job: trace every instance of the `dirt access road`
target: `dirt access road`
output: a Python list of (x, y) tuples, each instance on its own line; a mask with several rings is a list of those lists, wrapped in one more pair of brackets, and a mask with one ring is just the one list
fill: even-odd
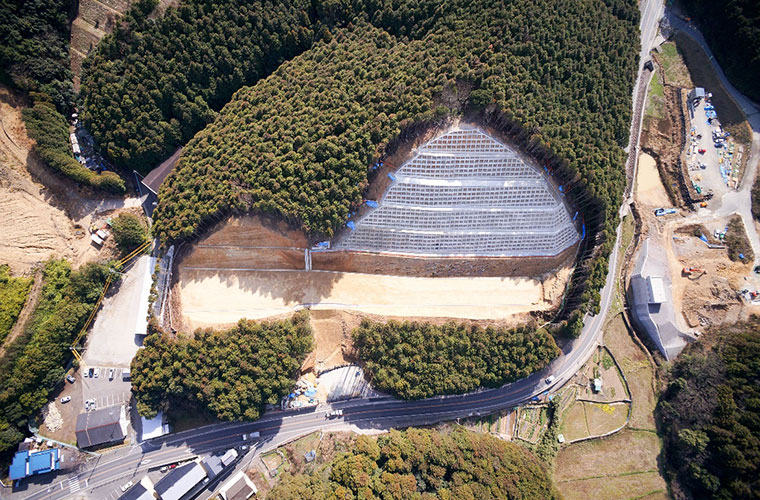
[(15, 274), (29, 272), (35, 265), (51, 256), (68, 258), (76, 267), (85, 262), (97, 259), (100, 252), (90, 241), (87, 229), (91, 223), (113, 210), (139, 206), (139, 198), (106, 198), (78, 187), (74, 183), (51, 172), (31, 150), (33, 142), (27, 135), (21, 114), (22, 109), (27, 103), (7, 87), (0, 85), (0, 235), (0, 258), (3, 263), (8, 263)]

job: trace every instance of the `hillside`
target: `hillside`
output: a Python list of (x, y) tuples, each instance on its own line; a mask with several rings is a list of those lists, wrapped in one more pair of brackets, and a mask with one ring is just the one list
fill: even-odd
[(632, 85), (636, 69), (638, 14), (635, 2), (619, 0), (554, 1), (550, 4), (452, 1), (442, 6), (432, 2), (353, 2), (350, 6), (316, 2), (311, 10), (301, 3), (240, 6), (232, 0), (189, 2), (150, 23), (134, 8), (123, 27), (102, 41), (85, 70), (83, 81), (84, 117), (103, 150), (120, 164), (147, 171), (210, 122), (214, 121), (186, 146), (178, 168), (162, 187), (155, 231), (165, 240), (190, 238), (204, 230), (205, 224), (232, 210), (272, 213), (318, 237), (331, 236), (344, 222), (368, 184), (369, 164), (398, 144), (452, 116), (463, 115), (496, 128), (537, 160), (550, 166), (584, 216), (590, 243), (603, 243), (601, 257), (579, 269), (576, 283), (591, 282), (580, 302), (593, 305), (605, 275), (606, 261), (614, 234), (614, 207), (619, 205), (624, 183), (622, 147), (627, 140)]
[(755, 499), (760, 488), (757, 472), (760, 467), (760, 347), (760, 318), (754, 316), (749, 321), (711, 332), (698, 343), (690, 345), (681, 355), (670, 370), (671, 381), (659, 404), (659, 416), (664, 434), (668, 465), (675, 471), (678, 481), (674, 489), (677, 498), (732, 499)]
[(760, 101), (760, 82), (757, 77), (760, 73), (760, 4), (753, 0), (733, 0), (722, 2), (717, 2), (706, 0), (684, 0), (683, 4), (689, 14), (693, 17), (726, 74), (736, 88), (755, 101)]
[(291, 475), (287, 473), (267, 496), (269, 500), (348, 498), (378, 499), (383, 498), (436, 499), (463, 499), (467, 498), (524, 500), (533, 499), (547, 500), (561, 498), (552, 485), (547, 472), (537, 459), (520, 446), (505, 442), (488, 435), (478, 434), (459, 428), (447, 433), (411, 428), (402, 432), (394, 431), (376, 438), (358, 436), (353, 451), (339, 454), (329, 463), (308, 474)]

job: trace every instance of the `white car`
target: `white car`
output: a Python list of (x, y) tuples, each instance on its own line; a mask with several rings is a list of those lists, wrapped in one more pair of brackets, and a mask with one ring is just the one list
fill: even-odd
[(110, 370), (109, 368), (108, 376), (109, 380), (113, 380), (114, 378), (114, 370), (112, 367)]
[(130, 481), (120, 487), (122, 492), (126, 492), (127, 490), (133, 486), (133, 483), (134, 482)]
[(545, 379), (545, 383), (548, 385), (552, 383), (555, 379), (555, 377), (554, 375), (550, 375), (549, 377)]
[(62, 404), (67, 403), (70, 401), (71, 401), (71, 396), (65, 396), (60, 399), (60, 401)]
[(341, 409), (337, 409), (339, 410), (333, 410), (331, 411), (326, 414), (326, 418), (331, 418), (336, 417), (343, 416), (343, 410)]

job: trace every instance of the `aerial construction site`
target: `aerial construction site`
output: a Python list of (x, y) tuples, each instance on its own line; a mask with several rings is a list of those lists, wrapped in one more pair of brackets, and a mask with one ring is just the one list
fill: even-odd
[(187, 327), (232, 323), (241, 317), (265, 318), (304, 308), (350, 310), (381, 316), (483, 319), (517, 322), (526, 319), (531, 313), (556, 310), (573, 267), (582, 231), (559, 186), (553, 182), (548, 171), (535, 165), (516, 150), (474, 125), (457, 124), (411, 149), (395, 168), (390, 162), (379, 162), (373, 168), (374, 178), (366, 200), (332, 241), (316, 242), (281, 222), (258, 216), (235, 217), (224, 222), (191, 247), (184, 248), (178, 263), (178, 274), (173, 294), (175, 319)]

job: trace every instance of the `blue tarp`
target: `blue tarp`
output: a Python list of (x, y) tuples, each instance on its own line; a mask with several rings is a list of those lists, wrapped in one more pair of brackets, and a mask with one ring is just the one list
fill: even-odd
[(350, 221), (346, 224), (349, 229), (353, 231), (356, 227), (356, 224), (352, 221)]
[(305, 396), (310, 397), (312, 397), (316, 395), (317, 391), (315, 388), (311, 388), (309, 389), (308, 389), (304, 392)]
[(388, 173), (387, 175), (390, 180), (395, 182), (396, 180), (396, 178), (394, 174), (392, 173)]
[(709, 243), (709, 241), (707, 237), (703, 234), (700, 237), (700, 239), (706, 243), (710, 244)]
[(323, 242), (319, 242), (316, 244), (317, 248), (329, 248), (329, 241), (321, 241)]
[(372, 208), (377, 208), (378, 206), (378, 201), (368, 200), (366, 202), (367, 206), (368, 206)]

